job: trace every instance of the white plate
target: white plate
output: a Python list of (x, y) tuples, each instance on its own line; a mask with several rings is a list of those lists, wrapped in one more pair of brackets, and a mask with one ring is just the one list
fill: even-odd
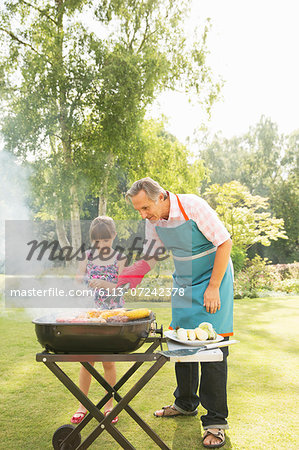
[(222, 341), (225, 338), (222, 336), (217, 334), (217, 338), (214, 340), (207, 340), (201, 341), (197, 340), (193, 341), (190, 340), (186, 341), (181, 340), (177, 338), (176, 331), (172, 330), (168, 330), (164, 332), (164, 335), (168, 338), (181, 344), (185, 344), (186, 345), (195, 347), (208, 344), (215, 343)]

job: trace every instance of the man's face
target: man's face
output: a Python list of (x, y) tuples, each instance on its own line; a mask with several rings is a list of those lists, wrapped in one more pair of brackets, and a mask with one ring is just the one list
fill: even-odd
[(141, 190), (136, 196), (131, 197), (131, 199), (134, 209), (138, 211), (143, 219), (147, 219), (151, 221), (156, 221), (162, 218), (162, 207), (164, 198), (163, 193), (160, 194), (157, 202), (155, 202), (148, 197), (145, 191)]

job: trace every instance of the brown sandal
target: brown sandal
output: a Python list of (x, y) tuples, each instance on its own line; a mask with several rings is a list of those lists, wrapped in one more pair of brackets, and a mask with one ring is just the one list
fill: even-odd
[(162, 407), (162, 411), (163, 411), (161, 415), (157, 415), (156, 413), (161, 410), (156, 411), (154, 414), (155, 417), (167, 417), (188, 416), (193, 416), (197, 414), (197, 411), (187, 414), (184, 414), (177, 410), (174, 405), (170, 405)]
[(216, 429), (219, 431), (215, 431), (212, 429), (206, 429), (204, 434), (203, 437), (203, 441), (206, 440), (205, 439), (208, 435), (212, 435), (220, 439), (222, 441), (217, 444), (204, 444), (204, 442), (203, 443), (203, 446), (207, 448), (218, 448), (222, 447), (225, 443), (225, 437), (224, 430), (222, 429)]

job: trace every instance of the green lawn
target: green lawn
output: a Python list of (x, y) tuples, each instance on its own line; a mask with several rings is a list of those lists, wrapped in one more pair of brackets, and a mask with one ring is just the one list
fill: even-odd
[[(296, 376), (298, 372), (298, 359), (296, 349), (298, 337), (297, 313), (298, 297), (239, 300), (235, 301), (235, 338), (241, 342), (230, 349), (228, 394), (230, 410), (226, 449), (297, 449), (296, 429), (298, 420), (298, 386)], [(72, 396), (42, 363), (35, 362), (35, 354), (41, 350), (36, 338), (31, 318), (23, 310), (7, 310), (2, 307), (0, 314), (1, 344), (0, 361), (1, 372), (0, 383), (1, 407), (0, 447), (6, 450), (15, 449), (38, 450), (51, 449), (52, 433), (63, 424), (67, 423), (78, 405)], [(175, 385), (174, 365), (168, 362), (137, 396), (131, 404), (158, 433), (172, 449), (177, 450), (204, 448), (200, 445), (202, 433), (199, 417), (168, 419), (158, 419), (153, 416), (153, 411), (172, 402)], [(126, 413), (122, 412), (117, 426), (138, 450), (157, 448)], [(109, 436), (104, 433), (90, 448), (107, 450), (119, 448)], [(156, 304), (155, 309), (158, 324), (168, 325), (170, 317), (170, 308)], [(61, 366), (75, 381), (78, 375), (79, 363), (66, 363)], [(101, 396), (103, 390), (92, 383), (91, 397), (94, 401)], [(129, 365), (120, 362), (117, 367), (120, 376)], [(92, 420), (87, 430), (92, 430), (96, 422)], [(127, 391), (125, 386), (120, 394)], [(136, 375), (131, 384), (137, 381)]]

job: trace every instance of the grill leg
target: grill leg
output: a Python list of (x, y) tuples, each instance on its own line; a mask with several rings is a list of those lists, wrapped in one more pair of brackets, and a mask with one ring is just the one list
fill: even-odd
[[(129, 442), (110, 422), (108, 416), (105, 418), (103, 414), (99, 410), (77, 386), (61, 369), (56, 363), (52, 362), (43, 362), (52, 372), (73, 395), (90, 411), (91, 415), (97, 419), (100, 422), (98, 436), (106, 429), (111, 436), (118, 442), (121, 447), (127, 450), (134, 449), (134, 448)], [(65, 439), (63, 443), (70, 442), (73, 436), (78, 433), (77, 428)], [(89, 448), (81, 444), (77, 449)]]
[[(128, 405), (123, 407), (127, 412), (135, 421), (161, 448), (165, 449), (167, 448), (162, 440), (148, 424)], [(114, 390), (101, 375), (95, 370), (93, 366), (88, 363), (82, 362), (82, 364), (98, 382), (108, 391), (113, 391), (115, 399), (119, 402), (123, 399), (122, 398), (115, 389)], [(115, 417), (116, 414), (114, 412), (115, 408), (114, 407), (110, 414), (111, 417)]]
[[(153, 365), (137, 382), (122, 399), (116, 391), (115, 398), (119, 402), (113, 409), (110, 414), (106, 417), (105, 421), (111, 417), (111, 420), (124, 409), (128, 412), (131, 416), (161, 449), (166, 450), (170, 450), (169, 448), (161, 439), (137, 414), (128, 404), (140, 391), (167, 361), (167, 358), (160, 355), (157, 360)], [(101, 428), (103, 421), (85, 440), (77, 449), (84, 450), (90, 446), (103, 430)], [(107, 383), (107, 387), (111, 390), (111, 386), (97, 373), (93, 373), (93, 366), (85, 363), (82, 363), (87, 370), (101, 383), (104, 381), (103, 385)]]
[[(128, 404), (130, 400), (134, 397), (158, 370), (163, 366), (167, 359), (161, 363), (157, 365), (158, 360), (144, 375), (128, 393), (123, 399), (117, 392), (145, 361), (136, 361), (133, 365), (121, 378), (114, 387), (110, 386), (102, 376), (92, 366), (87, 363), (95, 372), (92, 376), (109, 392), (98, 402), (96, 406), (89, 400), (77, 386), (61, 369), (55, 362), (43, 362), (62, 383), (90, 412), (83, 420), (67, 437), (63, 442), (63, 446), (71, 443), (73, 439), (90, 421), (94, 416), (100, 423), (98, 426), (85, 440), (77, 449), (87, 449), (91, 444), (106, 428), (110, 435), (118, 442), (120, 446), (126, 450), (135, 449), (130, 443), (110, 422), (109, 416), (105, 417), (99, 410), (109, 399), (114, 392), (115, 399), (120, 403), (113, 410), (110, 417), (117, 415), (122, 409), (126, 409), (131, 416), (144, 430), (161, 449), (166, 450), (170, 450), (159, 437), (138, 415)], [(154, 341), (151, 345), (145, 352), (145, 354), (151, 354), (159, 345), (160, 341)]]
[[(138, 361), (133, 364), (125, 374), (121, 377), (113, 388), (110, 387), (114, 393), (120, 389), (129, 379), (139, 368), (146, 361)], [(76, 429), (79, 433), (92, 419), (92, 415), (87, 414), (83, 420), (77, 425)], [(160, 341), (154, 341), (150, 346), (144, 353), (147, 354), (152, 354), (160, 344)], [(111, 396), (107, 393), (96, 405), (98, 409), (101, 409), (107, 402)], [(72, 434), (70, 434), (69, 438), (72, 439)], [(93, 369), (99, 374), (95, 368)], [(106, 389), (108, 392), (110, 390)]]

